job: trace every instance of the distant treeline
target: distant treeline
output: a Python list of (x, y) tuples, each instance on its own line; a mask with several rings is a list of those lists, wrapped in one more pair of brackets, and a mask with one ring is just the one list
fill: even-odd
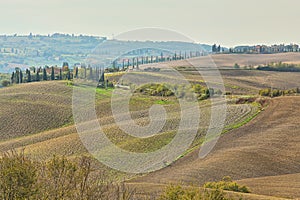
[[(192, 52), (186, 53), (188, 52), (181, 53), (181, 52), (166, 56), (162, 52), (160, 56), (149, 56), (126, 58), (120, 58), (114, 61), (110, 67), (104, 68), (100, 66), (95, 67), (89, 66), (91, 65), (86, 66), (85, 64), (77, 64), (72, 68), (70, 68), (68, 63), (66, 62), (63, 63), (62, 67), (53, 66), (51, 67), (47, 66), (43, 67), (31, 67), (23, 71), (22, 69), (16, 68), (14, 72), (12, 72), (10, 80), (10, 84), (19, 84), (23, 83), (43, 81), (66, 80), (72, 80), (73, 78), (90, 79), (97, 80), (100, 82), (104, 82), (104, 73), (109, 73), (130, 70), (139, 70), (140, 65), (155, 63), (172, 61), (173, 60), (181, 60), (189, 58), (202, 56), (201, 52)], [(159, 71), (159, 69), (151, 68), (146, 68), (145, 71)]]
[(288, 72), (300, 72), (300, 65), (295, 64), (291, 64), (279, 62), (280, 63), (273, 63), (263, 66), (261, 66), (261, 65), (257, 67), (257, 70), (267, 71), (271, 71)]

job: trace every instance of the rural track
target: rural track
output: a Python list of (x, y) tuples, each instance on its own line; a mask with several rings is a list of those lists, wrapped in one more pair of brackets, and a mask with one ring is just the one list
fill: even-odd
[[(150, 183), (162, 184), (175, 183), (182, 183), (202, 186), (206, 181), (217, 181), (221, 179), (225, 176), (230, 176), (235, 180), (255, 178), (287, 175), (291, 175), (288, 180), (291, 184), (295, 183), (299, 180), (298, 176), (292, 176), (291, 174), (295, 174), (300, 173), (300, 128), (299, 124), (300, 114), (300, 96), (282, 97), (272, 99), (266, 109), (249, 123), (222, 136), (213, 150), (206, 158), (202, 159), (198, 158), (199, 149), (196, 150), (167, 167), (158, 171), (127, 181), (131, 183), (145, 185), (145, 187)], [(288, 194), (278, 191), (278, 187), (275, 191), (271, 184), (269, 187), (264, 187), (263, 191), (251, 187), (253, 193), (264, 194), (273, 194), (280, 197), (300, 197), (300, 186), (296, 184), (294, 189)], [(290, 184), (286, 184), (281, 190), (284, 191)]]

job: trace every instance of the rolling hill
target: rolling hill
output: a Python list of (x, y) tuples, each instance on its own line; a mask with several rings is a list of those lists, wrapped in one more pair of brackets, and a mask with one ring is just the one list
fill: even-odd
[[(227, 90), (234, 94), (228, 96), (228, 115), (226, 121), (227, 127), (236, 127), (221, 137), (213, 151), (204, 159), (198, 159), (199, 148), (195, 150), (163, 169), (143, 176), (120, 173), (96, 162), (94, 164), (118, 180), (128, 179), (127, 184), (132, 185), (142, 192), (147, 191), (159, 192), (167, 183), (183, 183), (189, 185), (199, 186), (208, 181), (218, 181), (224, 176), (230, 176), (235, 180), (250, 187), (253, 194), (246, 195), (244, 199), (273, 199), (269, 196), (288, 198), (299, 198), (300, 152), (298, 118), (299, 120), (300, 96), (290, 96), (271, 99), (268, 106), (252, 121), (244, 125), (252, 117), (258, 112), (258, 107), (251, 104), (235, 104), (236, 98), (248, 96), (257, 96), (259, 90), (266, 87), (281, 88), (285, 89), (299, 86), (300, 73), (270, 72), (251, 70), (220, 69)], [(53, 154), (64, 155), (70, 158), (83, 155), (89, 155), (82, 143), (73, 124), (71, 104), (72, 100), (72, 88), (67, 81), (48, 81), (46, 82), (28, 83), (0, 89), (0, 117), (1, 121), (0, 132), (0, 151), (4, 152), (13, 149), (19, 150), (24, 148), (27, 154), (36, 159), (49, 159)], [(174, 130), (178, 125), (179, 116), (178, 103), (176, 99), (172, 97), (163, 100), (167, 102), (163, 105), (170, 115), (165, 126), (158, 135), (147, 139), (139, 139), (131, 137), (120, 130), (115, 123), (111, 111), (110, 99), (111, 91), (97, 89), (96, 98), (96, 110), (99, 121), (111, 141), (121, 148), (135, 152), (146, 152), (153, 151), (167, 144), (174, 136)], [(131, 100), (132, 117), (139, 124), (147, 124), (149, 120), (149, 107), (162, 101), (161, 97), (147, 97), (137, 94)], [(193, 143), (194, 148), (198, 147), (205, 132), (210, 116), (209, 110), (210, 106), (209, 101), (198, 102), (205, 116), (199, 130), (197, 139)], [(183, 69), (182, 74), (190, 81), (201, 81), (197, 71)], [(187, 66), (192, 61), (177, 61), (170, 64), (177, 66)], [(214, 83), (217, 87), (220, 83)]]
[(161, 170), (140, 178), (134, 179), (130, 182), (141, 184), (152, 183), (167, 184), (173, 182), (184, 182), (187, 184), (194, 184), (201, 185), (208, 181), (214, 181), (219, 180), (224, 176), (230, 176), (241, 183), (251, 186), (250, 189), (253, 193), (281, 197), (295, 198), (300, 196), (299, 177), (300, 167), (300, 139), (298, 121), (299, 117), (300, 97), (284, 97), (273, 99), (268, 107), (255, 119), (246, 125), (222, 136), (219, 140), (215, 148), (206, 158), (202, 159), (198, 158), (199, 150), (196, 150), (187, 156), (179, 160), (170, 166)]

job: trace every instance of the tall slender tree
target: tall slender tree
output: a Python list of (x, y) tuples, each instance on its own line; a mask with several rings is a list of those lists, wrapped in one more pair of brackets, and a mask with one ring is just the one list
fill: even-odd
[(78, 78), (78, 67), (76, 67), (75, 70), (75, 78)]
[(55, 80), (55, 73), (53, 65), (51, 68), (51, 80)]
[(62, 74), (62, 68), (60, 68), (59, 79), (60, 80), (62, 80), (63, 79)]
[(47, 81), (47, 73), (46, 68), (43, 68), (43, 80), (46, 81)]
[(39, 70), (38, 68), (37, 70), (36, 77), (36, 81), (40, 81)]
[(20, 70), (20, 74), (19, 79), (20, 77), (19, 83), (23, 83), (23, 75), (22, 70)]
[(15, 82), (15, 72), (12, 72), (11, 79), (11, 84), (14, 84)]
[(26, 69), (27, 78), (27, 82), (31, 82), (32, 81), (31, 78), (31, 73), (29, 69)]

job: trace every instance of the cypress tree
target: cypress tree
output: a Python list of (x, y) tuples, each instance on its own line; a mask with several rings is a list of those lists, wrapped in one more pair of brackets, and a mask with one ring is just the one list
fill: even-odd
[(23, 83), (23, 74), (21, 69), (20, 72), (20, 77), (19, 75), (20, 79), (19, 83)]
[(105, 82), (105, 78), (104, 71), (103, 72), (102, 70), (101, 75), (99, 82)]
[(59, 80), (60, 80), (64, 79), (62, 77), (62, 68), (60, 68)]
[(27, 69), (26, 71), (27, 77), (27, 82), (31, 82), (31, 74), (30, 70)]
[(53, 65), (51, 68), (51, 80), (55, 80), (55, 73)]
[(20, 81), (19, 76), (19, 71), (17, 69), (16, 74), (16, 83), (19, 84), (19, 79)]
[(76, 67), (75, 70), (75, 78), (78, 78), (78, 67)]
[(47, 81), (47, 72), (45, 67), (43, 70), (43, 80), (46, 81)]
[(69, 69), (67, 76), (67, 79), (70, 80), (71, 80), (71, 74)]
[(133, 58), (132, 61), (133, 64), (132, 65), (134, 70), (135, 66), (135, 58)]
[(36, 77), (36, 81), (40, 81), (39, 70), (37, 70)]
[(12, 72), (11, 80), (11, 84), (15, 83), (15, 72)]

